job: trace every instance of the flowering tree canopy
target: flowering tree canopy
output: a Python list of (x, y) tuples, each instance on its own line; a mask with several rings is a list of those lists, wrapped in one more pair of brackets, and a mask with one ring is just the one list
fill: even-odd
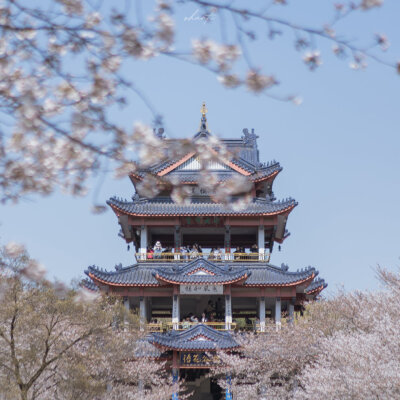
[[(263, 398), (308, 400), (315, 399), (392, 399), (400, 397), (400, 348), (399, 344), (400, 320), (400, 313), (398, 305), (400, 301), (400, 273), (393, 273), (378, 268), (378, 276), (385, 286), (383, 291), (374, 293), (364, 292), (346, 293), (340, 292), (334, 298), (308, 305), (304, 317), (298, 319), (294, 326), (287, 325), (277, 332), (272, 325), (266, 334), (250, 335), (239, 335), (238, 339), (242, 345), (242, 353), (233, 355), (219, 354), (225, 363), (225, 373), (232, 373), (232, 387), (234, 395), (241, 399)], [(221, 371), (219, 367), (215, 372), (217, 376)], [(226, 380), (221, 380), (221, 385), (226, 385)]]
[(165, 374), (164, 365), (143, 357), (143, 342), (137, 327), (137, 318), (127, 312), (118, 301), (102, 298), (98, 295), (81, 291), (77, 292), (60, 285), (50, 285), (44, 281), (38, 284), (30, 283), (14, 271), (27, 271), (32, 269), (32, 262), (26, 254), (19, 252), (16, 257), (11, 256), (8, 248), (8, 253), (3, 250), (0, 256), (0, 296), (2, 305), (0, 309), (0, 397), (5, 400), (90, 399), (135, 399), (139, 398), (147, 400), (169, 399), (171, 395), (169, 381)]

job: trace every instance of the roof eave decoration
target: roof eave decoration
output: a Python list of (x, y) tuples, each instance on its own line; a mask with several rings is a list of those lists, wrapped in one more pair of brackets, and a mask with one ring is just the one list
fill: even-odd
[(328, 286), (324, 279), (320, 278), (319, 278), (310, 283), (310, 284), (305, 290), (305, 294), (308, 295), (317, 295)]
[(87, 275), (95, 282), (112, 287), (161, 287), (160, 283), (151, 275), (152, 270), (143, 270), (135, 266), (122, 269), (115, 271), (109, 272), (94, 266), (89, 266), (85, 273)]
[(104, 284), (109, 286), (122, 287), (159, 287), (160, 285), (161, 284), (143, 283), (116, 283), (105, 280), (97, 277), (93, 274), (89, 272), (88, 276), (95, 281), (100, 282), (98, 283)]
[(309, 283), (315, 278), (315, 274), (313, 274), (313, 275), (307, 278), (300, 280), (288, 283), (264, 283), (266, 284), (260, 283), (253, 284), (251, 283), (245, 283), (245, 287), (291, 287), (298, 286), (300, 285)]
[(257, 172), (253, 174), (255, 176), (250, 176), (251, 180), (256, 183), (264, 181), (269, 180), (275, 179), (276, 177), (283, 169), (284, 168), (280, 167), (270, 172), (269, 172), (264, 175), (260, 174), (262, 173)]
[(195, 279), (191, 280), (179, 280), (178, 278), (174, 279), (173, 278), (169, 279), (156, 273), (155, 278), (161, 282), (165, 283), (174, 284), (180, 284), (211, 285), (213, 284), (218, 285), (222, 285), (237, 284), (245, 281), (248, 277), (247, 273), (238, 278), (229, 280), (220, 280), (216, 279), (212, 280), (212, 279), (209, 280), (199, 281)]
[(80, 283), (80, 286), (84, 288), (93, 292), (98, 292), (99, 290), (98, 286), (92, 281), (94, 280), (89, 279), (85, 278), (87, 279), (83, 279)]
[(244, 287), (287, 287), (308, 286), (314, 279), (318, 275), (318, 271), (314, 267), (310, 267), (294, 272), (288, 272), (288, 266), (284, 265), (280, 268), (268, 265), (263, 273), (265, 275), (257, 275), (254, 270), (251, 279), (243, 284)]
[(143, 180), (143, 176), (139, 174), (135, 171), (131, 171), (129, 174), (129, 177), (134, 184), (136, 181), (140, 181)]
[(283, 235), (282, 239), (279, 239), (275, 237), (274, 240), (276, 242), (280, 244), (281, 244), (292, 234), (286, 230), (285, 229), (284, 236)]
[(251, 275), (251, 271), (244, 267), (234, 269), (226, 266), (218, 266), (208, 260), (198, 258), (183, 266), (174, 267), (167, 269), (164, 267), (160, 267), (153, 272), (153, 276), (159, 281), (164, 283), (175, 284), (218, 285), (238, 284), (243, 282)]
[[(166, 217), (175, 216), (264, 216), (271, 216), (285, 214), (289, 214), (298, 204), (295, 200), (289, 199), (279, 202), (267, 202), (258, 200), (252, 203), (244, 210), (237, 211), (228, 208), (219, 203), (194, 203), (187, 205), (178, 205), (172, 202), (154, 202), (147, 200), (138, 202), (138, 201), (129, 202), (113, 197), (106, 202), (118, 216), (122, 214), (141, 217), (152, 216)], [(268, 207), (272, 211), (265, 211)], [(204, 210), (201, 208), (207, 208)]]

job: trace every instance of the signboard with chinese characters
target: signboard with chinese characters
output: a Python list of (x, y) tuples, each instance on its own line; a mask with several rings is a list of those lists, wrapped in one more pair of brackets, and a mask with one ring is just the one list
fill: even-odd
[(223, 285), (198, 285), (186, 284), (184, 285), (180, 285), (180, 294), (193, 295), (214, 295), (223, 294)]
[(205, 367), (205, 368), (221, 364), (221, 361), (216, 354), (208, 354), (204, 352), (180, 352), (180, 368), (198, 368)]
[(209, 195), (208, 191), (204, 189), (197, 186), (192, 186), (191, 191), (192, 196), (196, 196), (196, 197), (200, 196), (204, 197)]

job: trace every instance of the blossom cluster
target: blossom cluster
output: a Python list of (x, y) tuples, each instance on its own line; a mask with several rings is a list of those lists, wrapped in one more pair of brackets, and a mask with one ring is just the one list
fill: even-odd
[[(82, 0), (58, 0), (54, 2), (26, 2), (22, 0), (4, 0), (0, 5), (0, 115), (2, 126), (0, 133), (0, 201), (18, 201), (21, 197), (34, 193), (49, 195), (58, 187), (73, 195), (86, 195), (89, 179), (111, 166), (119, 177), (133, 168), (132, 159), (144, 168), (150, 165), (163, 154), (173, 155), (189, 147), (188, 143), (170, 144), (154, 136), (150, 128), (138, 123), (131, 132), (115, 117), (114, 109), (128, 107), (127, 91), (132, 91), (147, 105), (154, 116), (156, 126), (160, 125), (161, 117), (138, 87), (139, 81), (125, 66), (132, 62), (141, 62), (167, 55), (177, 61), (194, 63), (213, 72), (224, 87), (233, 89), (241, 86), (256, 94), (263, 94), (300, 104), (299, 98), (294, 96), (281, 97), (271, 94), (278, 84), (277, 78), (256, 65), (250, 43), (266, 36), (272, 40), (290, 32), (295, 36), (295, 49), (302, 51), (304, 63), (313, 71), (322, 65), (321, 51), (316, 47), (319, 39), (332, 42), (334, 53), (342, 58), (351, 56), (350, 67), (354, 69), (365, 68), (368, 57), (380, 61), (373, 49), (387, 50), (389, 42), (384, 33), (375, 34), (373, 45), (358, 47), (334, 30), (334, 23), (353, 12), (372, 9), (383, 4), (383, 0), (361, 0), (357, 2), (334, 4), (334, 21), (319, 28), (309, 28), (272, 15), (269, 6), (260, 12), (247, 3), (242, 7), (231, 4), (192, 1), (206, 14), (214, 15), (212, 23), (217, 19), (234, 21), (228, 27), (235, 35), (223, 35), (223, 40), (217, 41), (212, 34), (188, 39), (189, 51), (176, 47), (181, 45), (176, 17), (181, 4), (159, 1), (149, 8), (146, 16), (132, 15), (117, 7), (109, 10)], [(176, 189), (173, 196), (178, 202), (187, 198), (187, 189), (178, 187), (178, 183), (170, 182)], [(270, 7), (289, 7), (286, 1), (274, 1)], [(267, 26), (267, 36), (257, 27), (259, 22)], [(94, 211), (99, 212), (104, 209), (95, 206)], [(392, 67), (399, 71), (399, 63)], [(224, 190), (228, 196), (233, 192)]]

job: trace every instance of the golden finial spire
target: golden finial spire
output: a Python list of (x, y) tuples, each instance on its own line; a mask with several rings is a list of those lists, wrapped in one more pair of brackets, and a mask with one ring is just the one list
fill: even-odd
[(200, 131), (203, 132), (208, 131), (208, 126), (207, 121), (206, 114), (208, 111), (206, 107), (206, 105), (204, 101), (201, 108), (202, 119), (201, 117), (200, 127)]
[(206, 106), (205, 102), (203, 102), (201, 110), (202, 116), (203, 117), (205, 118), (206, 116), (206, 114), (208, 111), (206, 107)]

